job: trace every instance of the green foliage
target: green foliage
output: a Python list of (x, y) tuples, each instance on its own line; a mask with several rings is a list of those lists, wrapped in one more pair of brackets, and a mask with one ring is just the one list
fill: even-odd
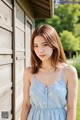
[(74, 27), (73, 33), (74, 33), (76, 37), (79, 36), (80, 36), (80, 24), (76, 24)]
[(78, 76), (80, 79), (80, 55), (79, 55), (75, 58), (73, 58), (73, 62), (72, 64), (77, 70)]
[(74, 51), (79, 50), (79, 40), (77, 40), (77, 37), (76, 39), (72, 32), (66, 31), (68, 30), (64, 30), (62, 31), (64, 32), (60, 33), (60, 37), (64, 50), (69, 51)]
[[(62, 30), (66, 30), (73, 31), (74, 25), (78, 23), (80, 20), (79, 16), (80, 18), (80, 5), (76, 4), (78, 5), (74, 4), (76, 5), (68, 4), (64, 4), (66, 5), (58, 5), (60, 6), (56, 9), (55, 10), (55, 16), (56, 15), (59, 17), (61, 22), (60, 21), (61, 25), (60, 23), (60, 30), (59, 28), (58, 32), (62, 32)], [(54, 15), (54, 20), (55, 18), (55, 17)], [(56, 23), (52, 24), (55, 25), (55, 24)]]
[(60, 4), (57, 8), (54, 9), (54, 15), (52, 19), (51, 18), (45, 19), (36, 19), (36, 26), (38, 26), (44, 24), (49, 24), (54, 27), (60, 36), (63, 46), (64, 50), (66, 50), (67, 51), (69, 56), (68, 56), (69, 58), (72, 57), (73, 52), (80, 51), (80, 5), (78, 4), (63, 4), (65, 5)]
[[(60, 24), (61, 26), (61, 21), (59, 16), (56, 15), (55, 14), (53, 19), (47, 18), (49, 19), (45, 19), (45, 23), (50, 25), (54, 27), (58, 33), (59, 29), (61, 32), (60, 28), (61, 30)], [(57, 27), (56, 28), (56, 26), (57, 26)]]
[(79, 51), (80, 49), (80, 36), (78, 37), (77, 37), (79, 45)]
[(45, 21), (45, 19), (35, 19), (35, 25), (36, 27), (41, 25), (46, 24)]
[(67, 4), (63, 5), (59, 5), (59, 7), (55, 9), (54, 10), (54, 15), (52, 19), (48, 18), (49, 19), (37, 19), (35, 20), (36, 24), (36, 26), (40, 25), (41, 24), (49, 24), (53, 26), (54, 26), (54, 27), (57, 31), (59, 33), (63, 31), (64, 30), (73, 31), (74, 30), (75, 32), (74, 28), (76, 25), (76, 24), (80, 23), (80, 5), (76, 4), (72, 5), (74, 4)]

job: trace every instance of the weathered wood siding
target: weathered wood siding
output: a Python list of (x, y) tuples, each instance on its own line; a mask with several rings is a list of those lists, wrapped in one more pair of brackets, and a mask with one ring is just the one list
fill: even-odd
[(25, 34), (24, 30), (25, 32), (24, 25), (24, 12), (16, 2), (16, 27), (15, 31), (16, 29), (15, 36), (15, 47), (16, 61), (15, 70), (16, 74), (15, 85), (15, 102), (16, 100), (15, 105), (15, 114), (16, 120), (18, 120), (19, 116), (20, 116), (20, 112), (22, 101), (22, 89), (23, 85), (22, 87), (23, 81), (23, 77), (24, 63), (24, 32)]
[[(30, 59), (30, 39), (32, 31), (34, 28), (34, 22), (33, 15), (33, 11), (31, 11), (30, 6), (26, 7), (27, 2), (22, 2), (22, 0), (17, 1), (15, 0), (0, 0), (0, 114), (1, 116), (1, 111), (7, 111), (9, 112), (10, 120), (18, 120), (20, 119), (21, 109), (23, 97), (23, 76), (24, 68), (31, 64), (30, 63), (29, 61)], [(29, 6), (29, 3), (28, 4)], [(0, 119), (1, 120), (1, 117)]]
[[(9, 112), (10, 120), (12, 119), (12, 113), (11, 115), (12, 109), (12, 65), (13, 61), (12, 54), (12, 31), (13, 33), (12, 28), (12, 14), (13, 8), (11, 3), (10, 0), (6, 1), (3, 0), (3, 1), (0, 0), (0, 114), (3, 111), (7, 111)], [(1, 116), (0, 115), (0, 120), (1, 120)]]
[(21, 108), (23, 99), (23, 78), (24, 68), (30, 65), (30, 61), (29, 63), (30, 57), (30, 39), (34, 24), (33, 22), (26, 13), (23, 6), (24, 6), (25, 2), (21, 7), (20, 2), (19, 0), (19, 4), (17, 1), (16, 4), (16, 15), (15, 30), (16, 31), (15, 34), (15, 58), (16, 56), (15, 63), (15, 76), (16, 74), (15, 81), (15, 119), (18, 120), (20, 119), (21, 112)]
[[(49, 5), (48, 5), (50, 0), (47, 0), (47, 2), (42, 0), (36, 1), (38, 0), (0, 0), (0, 120), (2, 120), (1, 116), (1, 112), (4, 111), (8, 111), (9, 113), (9, 120), (20, 120), (21, 110), (23, 98), (23, 76), (25, 67), (29, 66), (30, 64), (30, 40), (33, 29), (34, 31), (35, 26), (34, 21), (35, 21), (34, 17), (36, 13), (36, 17), (40, 16), (39, 17), (49, 15), (50, 17), (49, 10)], [(43, 11), (45, 15), (43, 16), (43, 12), (42, 14)], [(37, 6), (34, 5), (39, 5)], [(47, 6), (47, 9), (46, 8)], [(47, 14), (46, 12), (47, 11)]]

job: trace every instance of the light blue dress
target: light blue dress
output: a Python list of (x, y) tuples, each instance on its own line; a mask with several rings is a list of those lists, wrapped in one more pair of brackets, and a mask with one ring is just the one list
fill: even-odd
[(46, 86), (38, 80), (37, 79), (35, 75), (34, 76), (31, 83), (30, 90), (30, 102), (31, 106), (32, 106), (28, 115), (28, 116), (27, 120), (67, 120), (67, 111), (66, 107), (67, 103), (67, 95), (68, 91), (67, 88), (64, 78), (65, 65), (62, 70), (61, 76), (59, 80), (58, 80), (52, 84), (48, 86)]

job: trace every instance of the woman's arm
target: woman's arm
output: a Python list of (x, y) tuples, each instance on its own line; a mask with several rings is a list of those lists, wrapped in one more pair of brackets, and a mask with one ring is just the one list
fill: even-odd
[(23, 100), (21, 114), (21, 120), (27, 120), (27, 117), (29, 113), (31, 105), (30, 104), (29, 92), (30, 82), (30, 68), (26, 68), (24, 71), (24, 75), (23, 84)]
[(76, 120), (76, 111), (77, 101), (78, 87), (78, 81), (77, 72), (75, 68), (71, 66), (70, 65), (67, 69), (67, 73), (68, 83), (68, 99), (67, 103), (68, 101), (67, 106), (67, 111), (68, 109), (67, 116), (67, 120)]

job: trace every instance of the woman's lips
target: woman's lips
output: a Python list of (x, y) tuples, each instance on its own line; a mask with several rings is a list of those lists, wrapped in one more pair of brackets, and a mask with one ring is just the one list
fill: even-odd
[(45, 57), (45, 55), (38, 55), (41, 57)]

